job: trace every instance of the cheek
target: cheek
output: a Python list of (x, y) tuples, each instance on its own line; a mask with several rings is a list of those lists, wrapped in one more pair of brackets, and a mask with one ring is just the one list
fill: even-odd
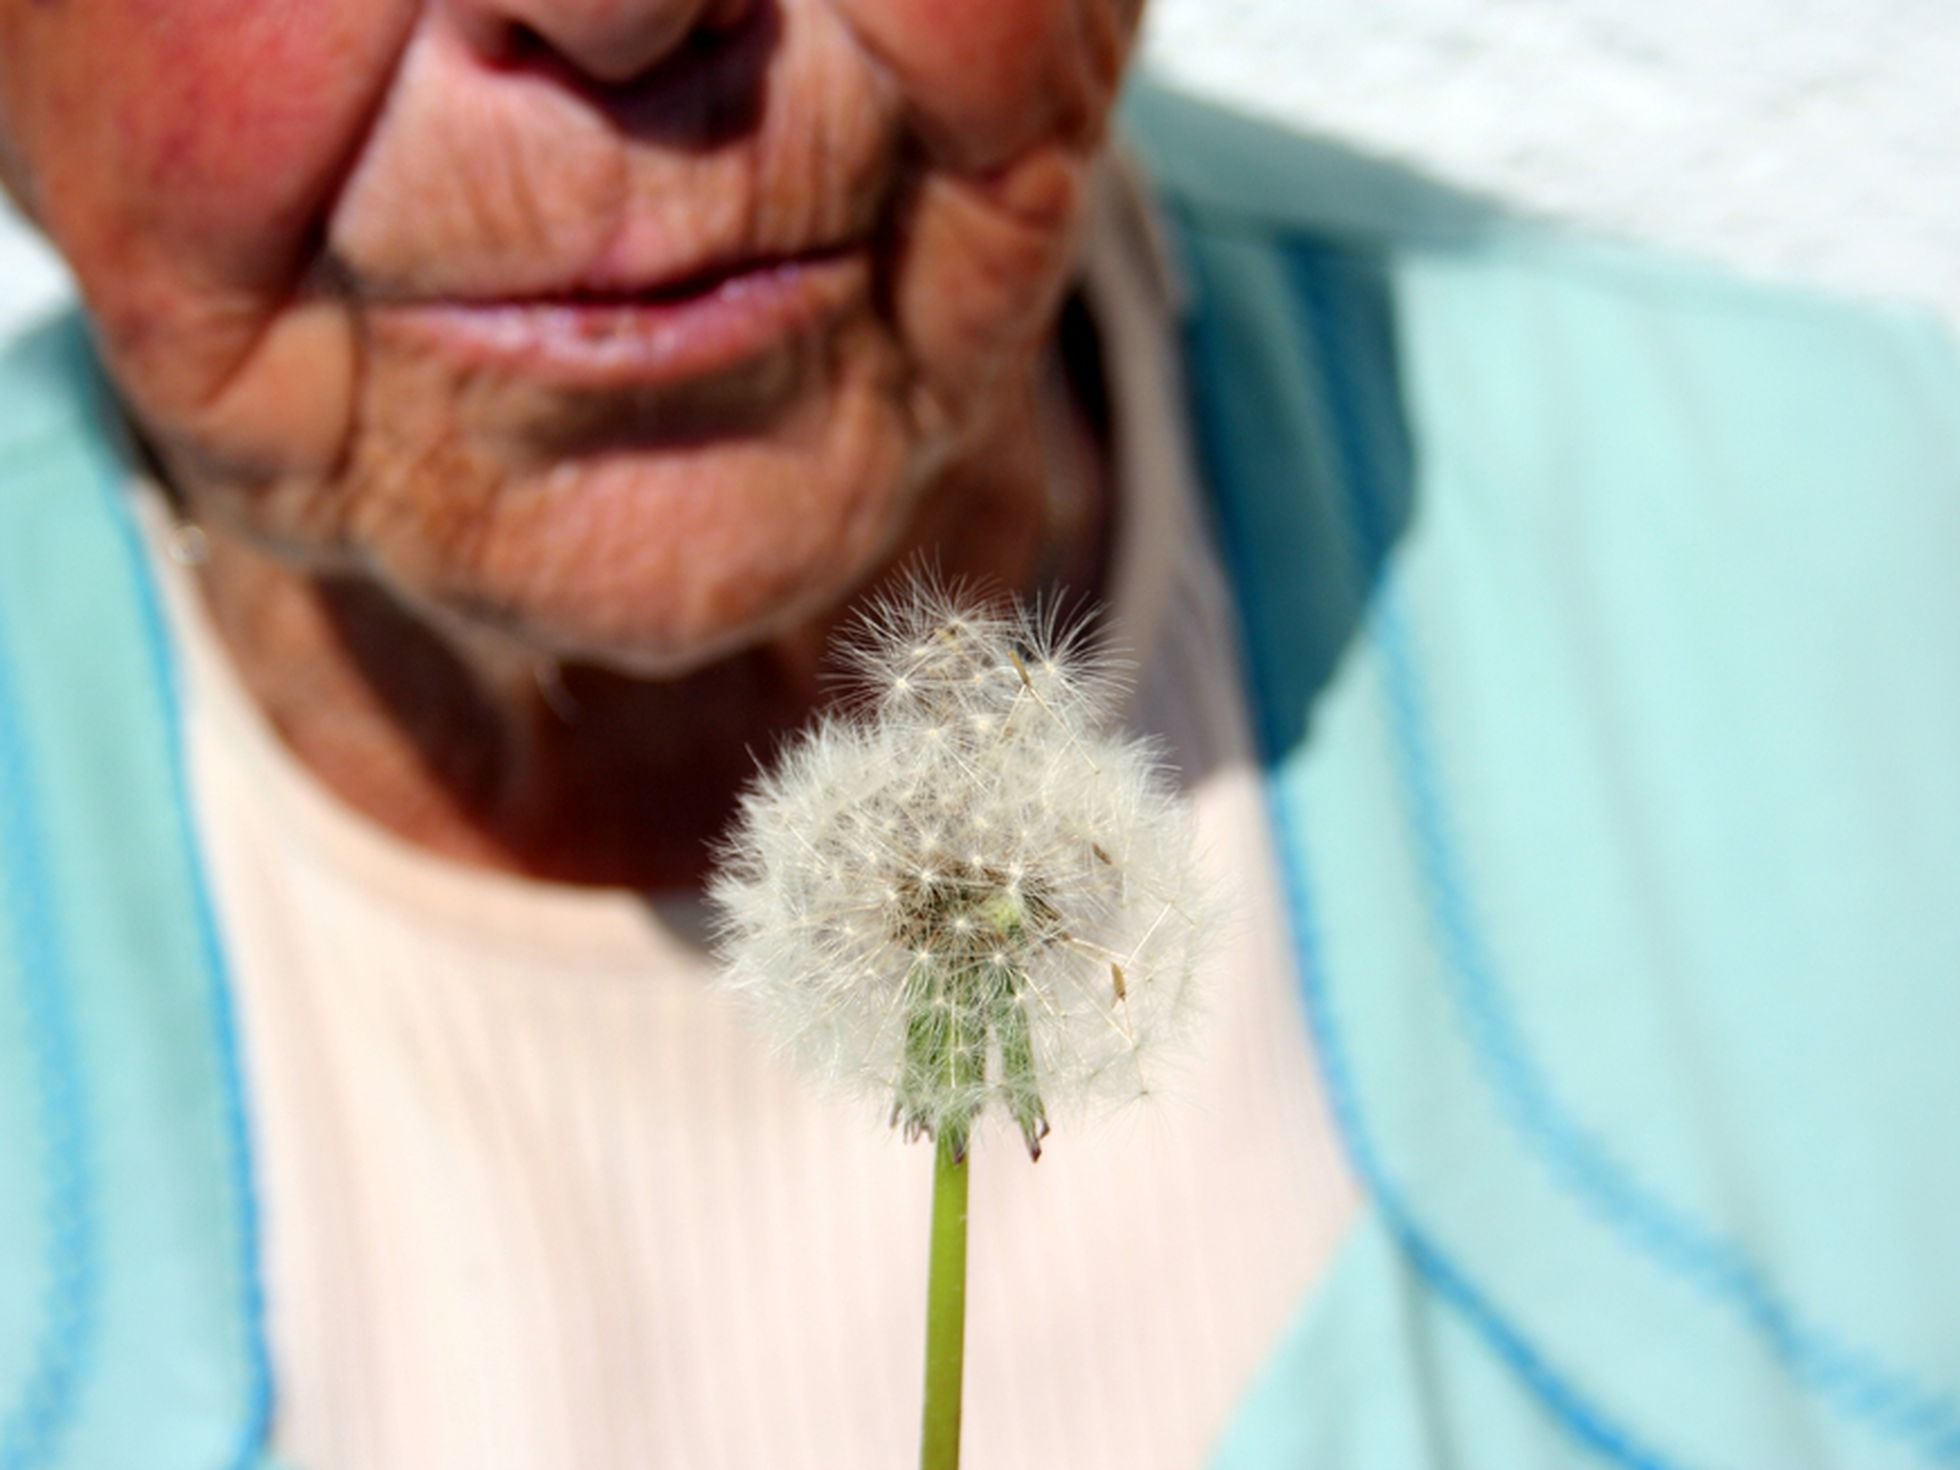
[(44, 220), (90, 287), (114, 299), (122, 286), (162, 288), (174, 277), (191, 288), (254, 292), (289, 274), (305, 248), (309, 223), (333, 187), (379, 93), (414, 7), (405, 0), (70, 0), (54, 6), (16, 0), (3, 37), (20, 61), (4, 75), (11, 129), (44, 205)]
[(955, 399), (986, 393), (992, 383), (1021, 363), (1041, 342), (1066, 280), (1087, 186), (1087, 164), (1072, 151), (1044, 147), (1026, 152), (982, 180), (943, 173), (928, 178), (917, 195), (894, 298), (903, 337), (933, 387)]
[(860, 21), (881, 33), (889, 50), (947, 85), (975, 77), (996, 78), (1015, 69), (1050, 40), (1068, 5), (1054, 0), (997, 0), (982, 6), (966, 0), (860, 0)]
[(1132, 28), (1130, 0), (836, 0), (866, 44), (893, 74), (927, 141), (944, 160), (975, 170), (995, 167), (1039, 141), (1087, 142), (1098, 134), (1119, 79)]
[(202, 452), (270, 462), (285, 454), (325, 455), (341, 428), (350, 348), (344, 325), (328, 305), (306, 301), (305, 274), (316, 254), (318, 221), (390, 78), (417, 0), (0, 0), (0, 98), (40, 222), (75, 270), (112, 372), (153, 430)]
[(152, 226), (187, 245), (229, 285), (288, 269), (324, 199), (331, 193), (387, 76), (387, 53), (400, 40), (399, 6), (370, 0), (282, 3), (254, 0), (165, 0), (137, 7), (151, 35), (113, 110), (128, 199), (141, 201)]
[(131, 21), (144, 32), (110, 113), (126, 198), (146, 214), (142, 225), (226, 286), (248, 288), (279, 280), (312, 245), (310, 232), (378, 102), (414, 7), (387, 0), (125, 0)]

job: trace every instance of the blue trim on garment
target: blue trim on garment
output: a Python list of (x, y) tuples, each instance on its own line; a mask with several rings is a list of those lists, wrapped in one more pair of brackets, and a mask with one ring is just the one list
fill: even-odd
[(227, 1161), (235, 1200), (241, 1321), (246, 1331), (247, 1413), (227, 1465), (246, 1470), (261, 1464), (271, 1420), (273, 1392), (260, 1261), (261, 1212), (252, 1159), (242, 1063), (229, 968), (221, 942), (202, 849), (191, 814), (177, 665), (147, 555), (122, 485), (109, 476), (98, 476), (135, 594), (145, 651), (164, 712), (164, 739), (171, 777), (170, 806), (178, 840), (186, 853), (200, 953), (209, 982), (208, 999), (220, 1066)]
[[(1427, 710), (1429, 703), (1392, 572), (1384, 574), (1367, 635), (1381, 658), (1382, 691), (1409, 839), (1426, 891), (1432, 932), (1481, 1073), (1501, 1103), (1503, 1114), (1560, 1184), (1609, 1225), (1626, 1246), (1681, 1279), (1699, 1295), (1738, 1315), (1804, 1391), (1938, 1464), (1960, 1464), (1960, 1411), (1946, 1399), (1804, 1316), (1772, 1278), (1735, 1243), (1659, 1196), (1562, 1107), (1552, 1083), (1524, 1037), (1478, 921), (1446, 810)], [(1295, 250), (1285, 260), (1305, 316), (1304, 332), (1327, 395), (1341, 489), (1349, 508), (1355, 566), (1375, 566), (1388, 552), (1375, 467), (1353, 378), (1343, 367), (1340, 317), (1316, 257)]]
[(261, 1211), (252, 1159), (241, 1057), (229, 969), (222, 948), (201, 849), (190, 817), (175, 662), (164, 628), (157, 593), (127, 507), (117, 503), (117, 519), (138, 585), (146, 645), (166, 706), (166, 736), (173, 773), (172, 806), (180, 837), (190, 857), (199, 943), (210, 980), (211, 1015), (223, 1074), (224, 1122), (228, 1161), (237, 1208), (237, 1239), (241, 1314), (248, 1336), (247, 1414), (229, 1464), (244, 1470), (259, 1464), (272, 1419), (273, 1383), (265, 1325), (265, 1301), (260, 1267)]
[(1584, 1445), (1630, 1470), (1686, 1470), (1683, 1462), (1667, 1459), (1606, 1416), (1548, 1362), (1427, 1234), (1387, 1175), (1363, 1121), (1331, 998), (1326, 990), (1324, 960), (1315, 922), (1307, 843), (1275, 791), (1266, 792), (1268, 811), (1279, 834), (1282, 874), (1293, 919), (1293, 939), (1310, 1021), (1338, 1124), (1350, 1154), (1388, 1228), (1426, 1284), (1462, 1316), (1562, 1424)]
[[(1267, 695), (1261, 665), (1278, 662), (1284, 652), (1256, 647), (1256, 630), (1271, 626), (1262, 615), (1258, 562), (1229, 493), (1216, 502), (1231, 583), (1240, 603), (1247, 688), (1267, 777), (1264, 796), (1276, 831), (1296, 963), (1332, 1109), (1350, 1159), (1384, 1221), (1424, 1283), (1459, 1314), (1577, 1442), (1629, 1470), (1689, 1470), (1685, 1463), (1667, 1459), (1605, 1414), (1532, 1346), (1424, 1227), (1377, 1155), (1350, 1071), (1346, 1046), (1326, 983), (1306, 838), (1281, 799), (1271, 776), (1287, 753), (1283, 720)], [(1197, 317), (1190, 346), (1201, 367), (1192, 376), (1194, 394), (1219, 381), (1215, 348)], [(1194, 417), (1200, 442), (1210, 440), (1214, 419), (1201, 402)], [(1228, 457), (1209, 444), (1208, 462), (1217, 467)]]
[(51, 883), (41, 861), (44, 828), (27, 740), (13, 713), (20, 708), (10, 677), (7, 629), (0, 625), (0, 831), (26, 834), (26, 840), (0, 843), (0, 892), (18, 940), (44, 1140), (48, 1140), (44, 1218), (47, 1280), (43, 1321), (33, 1367), (16, 1401), (0, 1417), (0, 1470), (22, 1470), (50, 1459), (75, 1413), (79, 1390), (97, 1341), (101, 1292), (91, 1120), (69, 996), (69, 958), (54, 919)]
[[(168, 956), (171, 978), (190, 986), (188, 1021), (207, 1031), (211, 1070), (190, 1093), (177, 1074), (156, 1097), (167, 1106), (208, 1099), (191, 1155), (217, 1209), (203, 1220), (214, 1257), (196, 1256), (200, 1295), (178, 1302), (216, 1332), (191, 1342), (199, 1419), (174, 1417), (176, 1363), (155, 1360), (156, 1342), (170, 1343), (176, 1323), (130, 1316), (142, 1291), (124, 1292), (154, 1261), (116, 1246), (122, 1223), (108, 1190), (121, 1120), (104, 1110), (120, 1079), (106, 1072), (80, 996), (102, 990), (84, 954), (95, 938), (64, 906), (70, 874), (51, 849), (66, 811), (55, 757), (22, 718), (19, 660), (32, 671), (40, 629), (0, 598), (0, 861), (0, 944), (11, 940), (6, 1000), (30, 1110), (28, 1157), (3, 1161), (28, 1187), (21, 1272), (33, 1314), (7, 1325), (21, 1361), (0, 1420), (0, 1470), (46, 1470), (71, 1463), (100, 1434), (124, 1447), (141, 1443), (147, 1420), (131, 1421), (124, 1390), (135, 1386), (173, 1448), (211, 1424), (194, 1463), (265, 1470), (273, 1396), (259, 1269), (259, 1219), (238, 1043), (224, 958), (190, 806), (181, 710), (170, 643), (119, 459), (104, 447), (122, 437), (78, 320), (54, 323), (10, 348), (0, 367), (12, 373), (33, 353), (23, 384), (27, 417), (8, 423), (0, 473), (25, 469), (30, 494), (61, 492), (70, 504), (57, 520), (113, 610), (111, 657), (133, 657), (127, 690), (140, 717), (119, 705), (102, 712), (152, 775), (142, 816), (157, 819), (167, 892), (136, 886), (143, 903), (161, 897), (166, 906), (142, 918), (188, 920), (187, 947)], [(117, 1345), (129, 1327), (141, 1327), (151, 1355), (137, 1359)], [(236, 1393), (215, 1405), (223, 1420), (206, 1419), (204, 1391), (218, 1382)], [(121, 976), (140, 984), (144, 955), (136, 950)]]

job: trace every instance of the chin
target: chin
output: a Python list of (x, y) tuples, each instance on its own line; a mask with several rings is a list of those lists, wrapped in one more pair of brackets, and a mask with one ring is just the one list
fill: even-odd
[(494, 476), (494, 488), (471, 492), (465, 476), (423, 484), (407, 499), (379, 496), (364, 510), (359, 564), (402, 602), (431, 614), (455, 633), (493, 638), (544, 658), (595, 665), (638, 677), (672, 678), (793, 632), (846, 602), (904, 542), (916, 499), (904, 436), (869, 412), (857, 423), (840, 411), (815, 446), (766, 438), (586, 453), (530, 472)]

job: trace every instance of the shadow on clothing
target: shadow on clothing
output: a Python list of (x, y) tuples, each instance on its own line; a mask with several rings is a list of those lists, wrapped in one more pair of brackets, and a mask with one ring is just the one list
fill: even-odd
[(1265, 757), (1276, 763), (1305, 741), (1315, 704), (1355, 638), (1391, 553), (1415, 524), (1419, 469), (1406, 413), (1392, 269), (1397, 252), (1410, 246), (1467, 250), (1520, 224), (1501, 204), (1398, 165), (1167, 89), (1146, 77), (1132, 85), (1122, 112), (1123, 126), (1160, 188), (1186, 293), (1186, 366), (1198, 449), (1214, 520), (1238, 593)]

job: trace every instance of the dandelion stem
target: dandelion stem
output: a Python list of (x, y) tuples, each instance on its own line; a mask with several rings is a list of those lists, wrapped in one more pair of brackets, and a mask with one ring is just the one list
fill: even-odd
[(955, 1137), (955, 1130), (942, 1128), (937, 1139), (929, 1265), (924, 1402), (920, 1470), (958, 1470), (962, 1409), (969, 1169), (964, 1137)]

